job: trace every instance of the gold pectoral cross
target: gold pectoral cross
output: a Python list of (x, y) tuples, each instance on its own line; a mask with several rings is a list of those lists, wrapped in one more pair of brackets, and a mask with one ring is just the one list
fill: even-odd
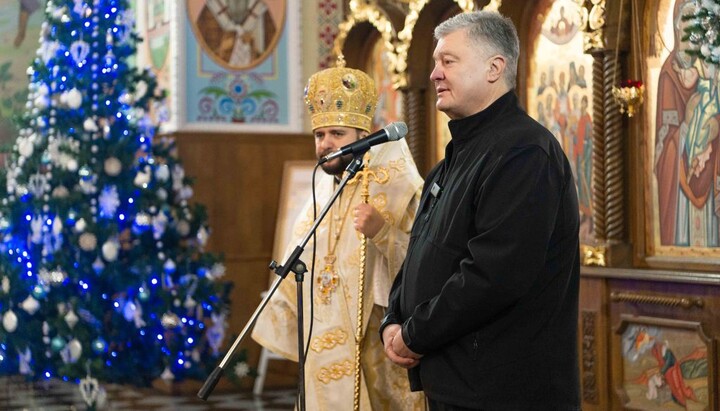
[(319, 288), (319, 301), (325, 304), (330, 303), (332, 293), (335, 291), (339, 282), (339, 277), (335, 269), (334, 264), (336, 260), (336, 255), (328, 255), (324, 257), (325, 263), (324, 267), (316, 281), (317, 281)]

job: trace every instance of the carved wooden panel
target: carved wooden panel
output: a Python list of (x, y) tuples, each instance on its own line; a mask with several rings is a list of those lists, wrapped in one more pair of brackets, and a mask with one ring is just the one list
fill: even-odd
[(587, 403), (598, 404), (599, 400), (597, 368), (598, 368), (597, 347), (597, 335), (596, 328), (597, 312), (593, 311), (582, 311), (581, 316), (581, 330), (582, 334), (581, 361), (582, 401)]

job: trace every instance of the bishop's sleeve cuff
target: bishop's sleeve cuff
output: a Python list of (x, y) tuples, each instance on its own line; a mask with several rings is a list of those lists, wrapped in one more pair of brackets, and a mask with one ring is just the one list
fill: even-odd
[(391, 226), (386, 220), (383, 225), (376, 235), (370, 239), (378, 248), (386, 247), (386, 245), (389, 239), (389, 233)]

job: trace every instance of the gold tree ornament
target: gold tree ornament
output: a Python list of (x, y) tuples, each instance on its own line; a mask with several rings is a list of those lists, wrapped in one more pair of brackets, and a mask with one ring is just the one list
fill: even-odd
[(620, 107), (620, 113), (627, 113), (627, 117), (633, 117), (644, 101), (644, 86), (641, 80), (624, 80), (620, 86), (613, 86), (612, 93), (615, 101)]

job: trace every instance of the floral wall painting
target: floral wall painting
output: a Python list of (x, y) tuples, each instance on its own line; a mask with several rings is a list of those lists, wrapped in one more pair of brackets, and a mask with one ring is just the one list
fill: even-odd
[(705, 338), (698, 324), (674, 320), (666, 320), (647, 317), (635, 317), (625, 316), (619, 331), (621, 337), (623, 376), (621, 389), (625, 401), (624, 407), (637, 410), (711, 410), (713, 400), (709, 396), (709, 387), (713, 384), (712, 369), (712, 359), (708, 357), (708, 353), (713, 353), (713, 342)]
[(209, 84), (200, 90), (197, 120), (203, 122), (223, 122), (230, 121), (236, 123), (254, 122), (265, 123), (277, 122), (278, 118), (279, 108), (275, 93), (267, 89), (259, 88), (260, 82), (252, 85), (256, 88), (251, 89), (249, 78), (241, 75), (216, 75), (211, 78)]
[(591, 70), (593, 61), (591, 56), (583, 53), (583, 37), (580, 31), (581, 19), (581, 9), (577, 1), (569, 0), (542, 0), (536, 7), (538, 17), (531, 28), (531, 54), (529, 60), (530, 68), (527, 86), (527, 108), (530, 115), (550, 130), (562, 146), (572, 166), (577, 186), (581, 218), (580, 236), (583, 244), (594, 244), (593, 230), (592, 173), (592, 83)]
[(185, 122), (179, 127), (186, 130), (267, 132), (271, 131), (294, 132), (301, 131), (302, 116), (299, 71), (290, 69), (299, 67), (299, 3), (285, 0), (188, 0), (184, 5), (186, 29), (181, 31), (184, 39), (181, 51), (186, 62), (181, 68), (180, 90), (184, 90), (184, 99), (177, 104)]
[(690, 37), (698, 42), (694, 45), (684, 37), (686, 28), (696, 23), (695, 13), (702, 12), (705, 2), (700, 3), (690, 0), (658, 0), (649, 4), (647, 12), (650, 20), (656, 21), (657, 27), (650, 35), (646, 62), (647, 92), (647, 123), (646, 135), (651, 136), (651, 143), (647, 145), (648, 164), (647, 177), (650, 200), (647, 204), (649, 246), (651, 255), (702, 257), (720, 257), (720, 144), (718, 139), (720, 106), (717, 65), (687, 51), (703, 49), (701, 40), (710, 37), (710, 33), (700, 33)]

